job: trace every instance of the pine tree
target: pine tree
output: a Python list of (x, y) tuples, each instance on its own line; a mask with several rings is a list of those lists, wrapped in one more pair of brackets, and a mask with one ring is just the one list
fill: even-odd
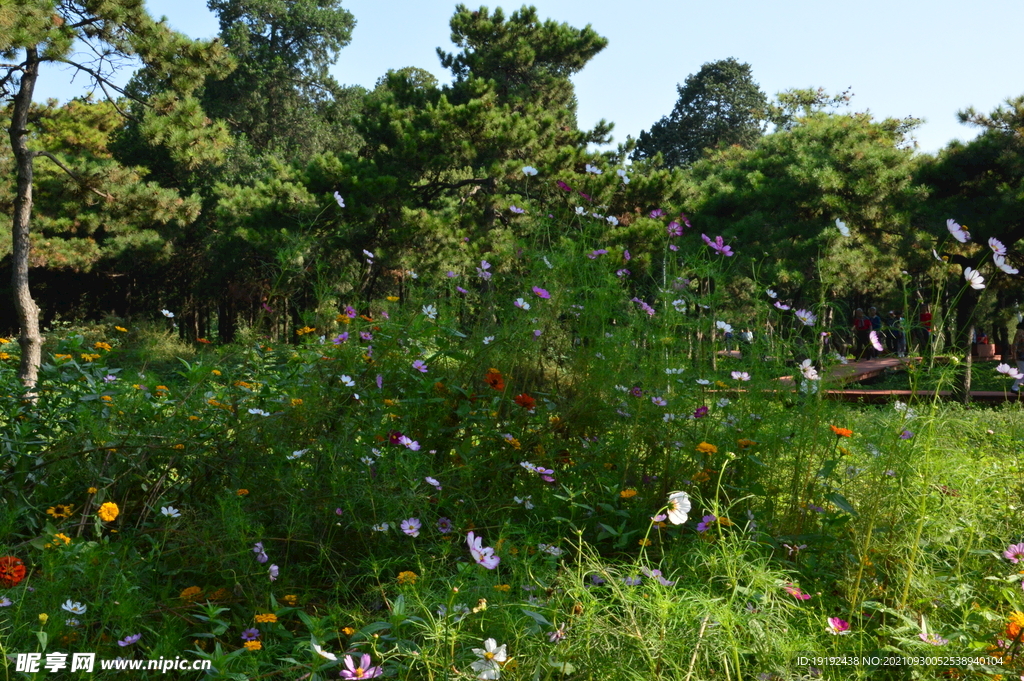
[[(79, 175), (50, 150), (33, 148), (29, 115), (41, 63), (57, 63), (72, 67), (76, 73), (89, 77), (113, 102), (113, 94), (122, 92), (110, 79), (111, 71), (128, 59), (135, 56), (152, 69), (168, 87), (151, 98), (141, 120), (141, 128), (154, 142), (166, 145), (173, 157), (191, 168), (220, 154), (224, 144), (223, 127), (210, 123), (193, 94), (209, 74), (226, 74), (231, 66), (222, 44), (192, 40), (149, 17), (141, 0), (103, 0), (93, 1), (19, 0), (0, 13), (0, 59), (0, 100), (11, 99), (9, 137), (15, 165), (17, 191), (13, 203), (12, 240), (12, 283), (20, 332), (21, 357), (18, 377), (30, 391), (35, 387), (41, 358), (42, 337), (39, 326), (39, 310), (29, 287), (30, 235), (33, 208), (34, 162), (37, 158), (48, 158), (84, 188), (114, 202), (119, 200), (116, 188), (96, 186), (94, 177)], [(74, 51), (76, 43), (88, 45), (93, 56), (84, 60)]]
[(753, 79), (750, 65), (729, 58), (704, 64), (696, 74), (690, 75), (682, 86), (677, 86), (679, 98), (672, 112), (654, 124), (649, 131), (641, 131), (634, 154), (634, 160), (652, 158), (660, 152), (666, 164), (672, 167), (687, 166), (701, 158), (706, 149), (727, 145), (751, 146), (762, 134), (767, 113), (767, 98)]

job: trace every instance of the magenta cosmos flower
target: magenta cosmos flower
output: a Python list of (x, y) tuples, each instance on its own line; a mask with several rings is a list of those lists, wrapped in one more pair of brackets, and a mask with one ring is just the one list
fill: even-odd
[(785, 591), (791, 595), (795, 598), (799, 600), (807, 600), (811, 598), (811, 595), (803, 593), (799, 588), (791, 584), (788, 584), (783, 587)]
[(1003, 553), (1003, 557), (1015, 564), (1024, 559), (1024, 542), (1013, 545), (1010, 545)]
[(531, 290), (539, 297), (545, 299), (550, 299), (550, 293), (546, 290), (540, 287), (534, 286)]
[(829, 617), (827, 620), (830, 633), (837, 635), (844, 635), (850, 633), (850, 624), (846, 621), (840, 618), (834, 617)]
[(380, 677), (382, 674), (382, 668), (378, 666), (372, 666), (372, 660), (369, 654), (362, 654), (358, 666), (354, 661), (351, 655), (346, 655), (344, 661), (347, 669), (340, 672), (341, 678), (348, 679), (366, 679)]
[(717, 236), (713, 241), (705, 234), (701, 234), (702, 238), (707, 245), (721, 255), (729, 257), (734, 254), (730, 246), (724, 244), (723, 236)]

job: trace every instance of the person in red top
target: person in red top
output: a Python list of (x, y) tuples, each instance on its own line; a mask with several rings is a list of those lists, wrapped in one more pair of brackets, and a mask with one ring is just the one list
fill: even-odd
[(854, 314), (853, 325), (855, 340), (855, 356), (859, 359), (864, 357), (869, 347), (869, 335), (872, 328), (872, 323), (870, 318), (865, 315), (862, 308), (857, 308)]
[(932, 314), (930, 310), (930, 305), (925, 304), (919, 315), (919, 325), (915, 330), (915, 334), (922, 351), (929, 347), (931, 342)]

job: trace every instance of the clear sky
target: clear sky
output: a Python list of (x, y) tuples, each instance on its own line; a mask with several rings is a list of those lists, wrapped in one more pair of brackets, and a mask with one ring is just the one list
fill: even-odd
[[(677, 97), (676, 86), (707, 62), (732, 57), (751, 65), (754, 78), (769, 96), (794, 87), (823, 87), (831, 93), (853, 88), (852, 110), (869, 111), (878, 118), (916, 116), (927, 121), (916, 133), (921, 152), (935, 152), (953, 138), (971, 139), (977, 131), (958, 123), (955, 112), (970, 105), (986, 113), (1009, 97), (1024, 94), (1024, 41), (1020, 37), (1024, 21), (1024, 1), (992, 0), (984, 4), (947, 0), (866, 0), (839, 2), (832, 0), (719, 0), (715, 3), (678, 0), (533, 0), (541, 16), (579, 27), (589, 24), (610, 43), (575, 79), (580, 127), (589, 127), (602, 118), (615, 123), (615, 141), (634, 136), (671, 111)], [(332, 72), (339, 82), (370, 87), (389, 69), (416, 66), (431, 71), (444, 83), (450, 75), (440, 67), (435, 48), (453, 51), (448, 24), (456, 3), (439, 0), (341, 0), (357, 21), (351, 44), (342, 50)], [(149, 11), (194, 38), (215, 37), (219, 25), (203, 0), (148, 0)], [(66, 99), (82, 93), (82, 88), (69, 83), (70, 74), (50, 69), (40, 78), (36, 97)], [(522, 5), (489, 3), (510, 13)]]

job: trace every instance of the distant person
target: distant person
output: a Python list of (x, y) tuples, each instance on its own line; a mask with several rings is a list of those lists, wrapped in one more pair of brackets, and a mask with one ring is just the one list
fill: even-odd
[(919, 325), (914, 330), (916, 339), (923, 353), (930, 347), (931, 342), (932, 324), (932, 312), (929, 304), (924, 304), (918, 320)]
[(888, 350), (899, 357), (906, 357), (906, 338), (903, 329), (903, 319), (898, 311), (891, 310), (883, 321), (884, 332), (886, 339), (886, 345)]
[(870, 344), (869, 335), (872, 328), (871, 320), (865, 315), (862, 308), (857, 308), (854, 314), (853, 325), (855, 341), (854, 355), (859, 359), (863, 358)]
[[(1016, 331), (1010, 347), (1010, 357), (1015, 360), (1018, 371), (1024, 374), (1024, 322), (1019, 322), (1016, 327)], [(1016, 379), (1011, 388), (1011, 391), (1019, 394), (1020, 387), (1023, 379)]]

